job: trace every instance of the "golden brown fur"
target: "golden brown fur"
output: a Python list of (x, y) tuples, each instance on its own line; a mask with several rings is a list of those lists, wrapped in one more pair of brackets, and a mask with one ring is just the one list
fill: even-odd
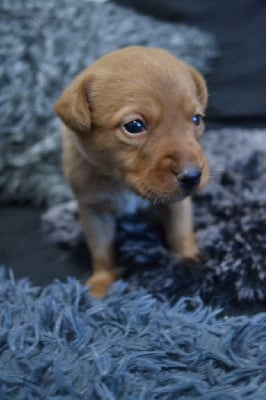
[[(201, 189), (207, 182), (209, 174), (208, 165), (199, 140), (204, 128), (203, 121), (196, 125), (192, 118), (196, 115), (204, 115), (207, 101), (207, 89), (202, 76), (192, 67), (178, 60), (164, 50), (139, 47), (124, 48), (104, 56), (80, 74), (63, 93), (56, 105), (56, 111), (66, 125), (64, 137), (64, 167), (66, 176), (78, 201), (81, 224), (86, 237), (93, 261), (93, 274), (88, 283), (92, 288), (92, 294), (101, 297), (106, 293), (109, 287), (119, 276), (114, 255), (113, 245), (115, 233), (115, 217), (125, 212), (127, 205), (136, 194), (149, 200), (154, 204), (165, 226), (167, 239), (170, 249), (184, 257), (197, 260), (199, 253), (195, 238), (190, 197), (195, 191)], [(196, 170), (201, 172), (200, 182), (189, 186), (183, 176)], [(137, 134), (127, 131), (130, 121), (141, 121), (145, 129)]]

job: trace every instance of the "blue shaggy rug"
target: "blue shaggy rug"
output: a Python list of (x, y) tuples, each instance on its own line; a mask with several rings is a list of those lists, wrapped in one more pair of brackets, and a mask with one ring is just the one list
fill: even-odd
[(103, 301), (98, 301), (89, 297), (87, 291), (76, 279), (70, 279), (64, 284), (58, 281), (43, 289), (34, 287), (26, 280), (15, 281), (12, 275), (8, 279), (1, 269), (0, 305), (0, 399), (5, 400), (54, 399), (126, 400), (147, 399), (201, 399), (208, 400), (265, 399), (266, 387), (266, 313), (261, 313), (254, 316), (226, 317), (219, 311), (206, 307), (199, 298), (183, 298), (172, 306), (153, 297), (140, 289), (130, 293), (122, 282), (116, 283), (115, 292)]

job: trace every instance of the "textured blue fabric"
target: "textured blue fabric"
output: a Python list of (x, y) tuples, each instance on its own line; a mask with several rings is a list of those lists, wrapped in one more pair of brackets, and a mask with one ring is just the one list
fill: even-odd
[(202, 399), (206, 400), (265, 399), (266, 387), (266, 313), (249, 316), (222, 318), (221, 311), (207, 308), (199, 298), (182, 298), (173, 307), (166, 302), (157, 300), (143, 290), (128, 292), (122, 280), (116, 284), (114, 293), (102, 301), (92, 299), (78, 281), (70, 278), (66, 284), (58, 281), (43, 289), (34, 287), (26, 280), (15, 281), (13, 277), (6, 278), (4, 269), (1, 269), (0, 305), (0, 400), (59, 399), (143, 400), (160, 399)]

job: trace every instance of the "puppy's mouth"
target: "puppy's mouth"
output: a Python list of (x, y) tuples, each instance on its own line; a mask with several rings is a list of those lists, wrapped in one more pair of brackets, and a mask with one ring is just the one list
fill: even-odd
[(157, 174), (147, 173), (141, 177), (135, 174), (127, 175), (127, 184), (137, 195), (155, 204), (159, 204), (176, 202), (184, 200), (187, 196), (192, 196), (201, 191), (205, 186), (208, 180), (208, 175), (204, 169), (196, 168), (187, 168), (182, 170), (182, 172), (177, 174), (172, 172), (171, 173), (156, 175)]
[(156, 193), (153, 189), (143, 186), (138, 187), (132, 186), (131, 185), (131, 190), (133, 191), (139, 196), (144, 199), (149, 201), (154, 204), (164, 204), (176, 202), (184, 200), (187, 197), (193, 195), (198, 191), (196, 190), (183, 190), (177, 193), (167, 192), (160, 192), (156, 191)]
[(156, 180), (153, 185), (150, 181), (144, 180), (138, 180), (131, 182), (133, 184), (129, 184), (131, 190), (141, 197), (155, 204), (164, 204), (176, 202), (184, 200), (186, 197), (195, 195), (203, 190), (207, 183), (207, 179), (204, 175), (200, 181), (195, 181), (193, 185), (190, 183), (189, 185), (185, 180), (180, 185), (176, 180), (166, 183), (165, 179), (161, 184)]

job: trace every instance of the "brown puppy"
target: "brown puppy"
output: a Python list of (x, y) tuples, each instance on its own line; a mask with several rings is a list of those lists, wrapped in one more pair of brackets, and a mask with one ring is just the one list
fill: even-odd
[(165, 50), (135, 46), (116, 51), (101, 58), (78, 76), (64, 92), (57, 102), (55, 110), (66, 125), (64, 137), (64, 165), (65, 173), (78, 202), (81, 224), (84, 231), (93, 261), (93, 275), (88, 281), (94, 295), (100, 297), (106, 294), (109, 287), (119, 276), (114, 255), (115, 217), (127, 211), (128, 205), (143, 198), (153, 202), (165, 226), (166, 236), (170, 250), (184, 257), (198, 260), (199, 253), (193, 228), (192, 207), (190, 197), (195, 191), (202, 188), (207, 182), (209, 174), (208, 164), (199, 141), (204, 128), (202, 118), (207, 104), (207, 89), (202, 76), (192, 67), (180, 61)]

